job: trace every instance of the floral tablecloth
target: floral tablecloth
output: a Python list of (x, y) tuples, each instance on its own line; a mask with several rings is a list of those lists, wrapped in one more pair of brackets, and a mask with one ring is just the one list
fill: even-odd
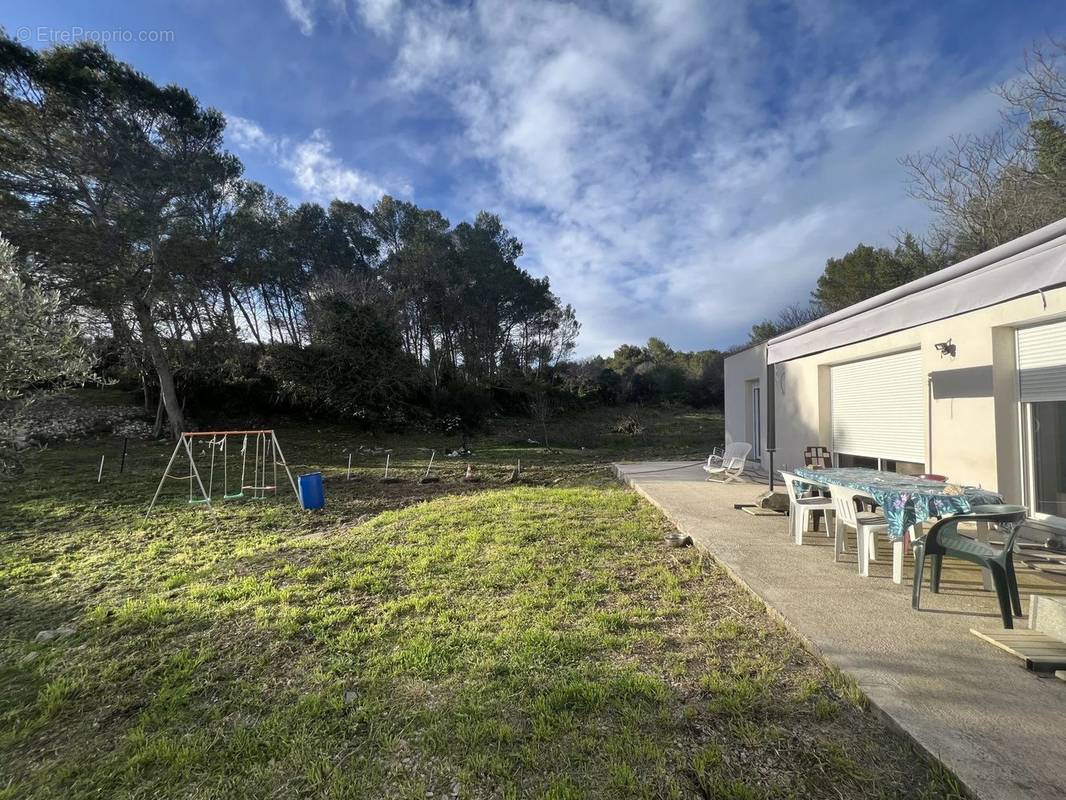
[(932, 518), (969, 512), (972, 506), (1003, 503), (1001, 496), (989, 490), (921, 479), (897, 473), (857, 467), (815, 469), (803, 467), (795, 470), (797, 476), (808, 479), (817, 484), (842, 486), (870, 496), (876, 501), (887, 521), (889, 539), (899, 539), (909, 527)]

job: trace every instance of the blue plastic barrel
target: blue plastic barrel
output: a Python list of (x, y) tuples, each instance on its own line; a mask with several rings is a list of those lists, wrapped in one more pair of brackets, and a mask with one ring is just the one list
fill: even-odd
[(300, 500), (302, 507), (307, 510), (320, 509), (324, 507), (325, 503), (323, 478), (321, 472), (298, 475), (298, 481)]

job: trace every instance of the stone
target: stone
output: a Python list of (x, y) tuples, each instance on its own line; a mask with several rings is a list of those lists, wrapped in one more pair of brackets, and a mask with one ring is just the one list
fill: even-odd
[(1062, 640), (1066, 640), (1066, 603), (1060, 598), (1043, 595), (1032, 595), (1030, 603), (1029, 628), (1046, 634)]
[(48, 642), (61, 637), (67, 637), (76, 633), (76, 626), (72, 625), (64, 625), (51, 630), (41, 630), (36, 636), (34, 641), (39, 643)]
[(766, 491), (756, 498), (755, 503), (761, 508), (777, 511), (784, 513), (789, 510), (789, 498), (787, 492), (775, 491)]

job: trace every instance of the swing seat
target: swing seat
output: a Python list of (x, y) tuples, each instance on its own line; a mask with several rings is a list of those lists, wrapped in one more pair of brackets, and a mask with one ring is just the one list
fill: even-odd
[(243, 490), (239, 492), (231, 493), (227, 493), (223, 495), (223, 499), (239, 499), (245, 497)]
[(191, 505), (206, 504), (210, 505), (210, 500), (203, 498), (190, 498), (187, 503)]

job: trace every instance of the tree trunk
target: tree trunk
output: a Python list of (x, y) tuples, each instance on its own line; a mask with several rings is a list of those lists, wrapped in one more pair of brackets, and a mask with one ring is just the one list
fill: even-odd
[(158, 376), (160, 390), (173, 437), (177, 439), (184, 430), (184, 418), (181, 406), (178, 400), (172, 372), (168, 360), (153, 323), (148, 305), (138, 301), (135, 305), (135, 313), (141, 330), (142, 340)]
[[(247, 324), (249, 330), (253, 336), (257, 344), (262, 348), (263, 342), (259, 332), (258, 324), (254, 317), (250, 315), (241, 301), (238, 294), (234, 292), (231, 297), (236, 304)], [(237, 331), (236, 324), (234, 324), (234, 334), (237, 335)]]
[(231, 289), (227, 286), (222, 286), (221, 293), (226, 322), (228, 323), (229, 330), (234, 339), (239, 339), (238, 329), (231, 293)]
[(156, 439), (160, 438), (162, 430), (163, 414), (164, 407), (162, 395), (161, 393), (158, 399), (155, 420), (152, 432), (152, 438)]

